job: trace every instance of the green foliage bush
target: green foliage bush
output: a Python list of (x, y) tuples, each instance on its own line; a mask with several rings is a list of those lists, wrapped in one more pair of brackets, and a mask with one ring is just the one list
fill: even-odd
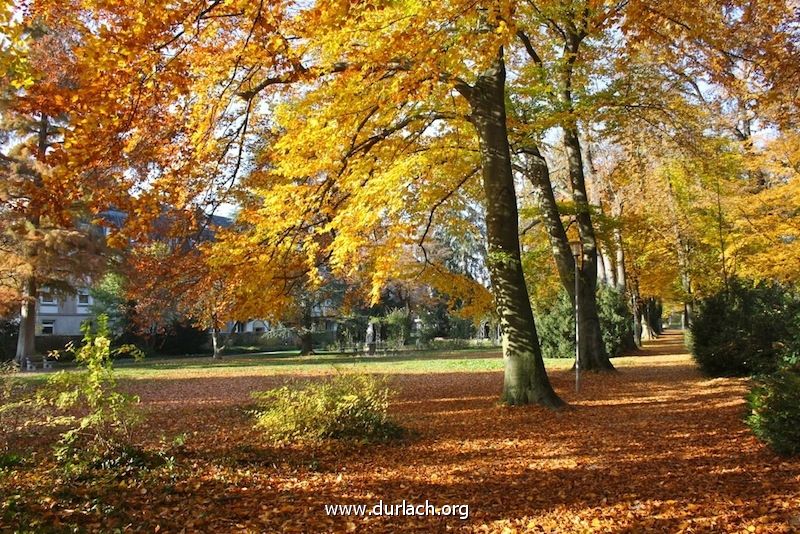
[(548, 304), (537, 306), (535, 310), (536, 326), (544, 358), (574, 358), (575, 352), (575, 327), (574, 308), (568, 294), (564, 291), (560, 291), (556, 299)]
[[(574, 358), (575, 350), (574, 338), (575, 334), (574, 307), (566, 291), (561, 291), (556, 299), (548, 305), (537, 307), (536, 312), (536, 324), (544, 358)], [(632, 318), (624, 293), (608, 286), (600, 285), (598, 289), (597, 298), (598, 312), (604, 345), (610, 357), (617, 356), (631, 347), (633, 341)]]
[(634, 341), (632, 312), (629, 308), (627, 298), (624, 292), (610, 287), (601, 285), (598, 289), (597, 300), (602, 337), (607, 353), (610, 357), (618, 356), (624, 352), (635, 347)]
[(797, 320), (800, 316), (800, 301), (794, 293), (780, 286), (763, 283), (756, 284), (740, 280), (732, 280), (727, 291), (722, 291), (700, 302), (696, 309), (691, 328), (691, 348), (695, 359), (703, 371), (710, 375), (723, 376), (745, 376), (753, 374), (774, 372), (779, 366), (781, 360), (798, 347)]
[(410, 312), (408, 308), (404, 307), (397, 307), (389, 311), (383, 320), (386, 326), (386, 331), (387, 339), (385, 340), (390, 347), (398, 349), (403, 348), (411, 336), (412, 325)]
[(766, 442), (778, 453), (788, 455), (800, 454), (800, 369), (787, 367), (760, 379), (748, 396), (749, 414), (747, 418), (747, 423), (758, 438)]
[(262, 431), (269, 442), (276, 444), (285, 444), (293, 442), (317, 442), (329, 439), (352, 439), (370, 441), (379, 441), (399, 436), (402, 432), (398, 426), (389, 420), (387, 413), (391, 392), (384, 381), (366, 374), (342, 374), (325, 380), (291, 385), (252, 394), (259, 407), (255, 412), (257, 421), (256, 427)]
[(420, 321), (420, 328), (416, 333), (421, 344), (425, 345), (435, 338), (464, 339), (472, 338), (475, 334), (476, 328), (471, 320), (460, 317), (444, 303), (437, 304), (418, 311), (418, 318)]

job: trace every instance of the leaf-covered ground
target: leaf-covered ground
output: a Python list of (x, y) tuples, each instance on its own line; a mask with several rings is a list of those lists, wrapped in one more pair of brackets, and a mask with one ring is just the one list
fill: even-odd
[[(399, 394), (391, 409), (396, 419), (415, 433), (402, 443), (374, 445), (337, 444), (313, 448), (270, 449), (261, 443), (248, 414), (250, 391), (283, 383), (287, 376), (196, 376), (131, 381), (126, 385), (141, 396), (148, 419), (136, 435), (153, 451), (180, 434), (186, 434), (185, 446), (167, 448), (173, 459), (163, 466), (129, 475), (63, 483), (56, 476), (44, 444), (31, 443), (34, 462), (0, 476), (5, 529), (28, 527), (35, 531), (66, 529), (75, 524), (89, 531), (192, 532), (800, 532), (800, 459), (779, 458), (754, 439), (742, 421), (747, 382), (739, 379), (708, 379), (700, 375), (675, 334), (664, 336), (636, 358), (618, 360), (619, 374), (585, 377), (580, 394), (574, 394), (574, 376), (564, 368), (550, 373), (556, 388), (573, 408), (557, 413), (538, 408), (505, 408), (496, 403), (503, 376), (498, 372), (395, 374), (390, 377)], [(394, 504), (402, 502), (469, 505), (469, 518), (358, 516), (328, 517), (324, 504)]]

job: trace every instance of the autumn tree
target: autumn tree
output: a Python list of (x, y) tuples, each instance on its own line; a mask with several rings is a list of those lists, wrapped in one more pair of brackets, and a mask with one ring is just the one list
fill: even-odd
[[(235, 179), (237, 169), (249, 168), (245, 189), (262, 200), (261, 208), (243, 208), (240, 217), (252, 230), (219, 245), (219, 257), (226, 256), (225, 268), (236, 267), (240, 296), (248, 294), (249, 279), (271, 288), (285, 276), (287, 262), (298, 262), (313, 284), (323, 258), (335, 272), (349, 277), (364, 269), (375, 294), (394, 273), (398, 251), (419, 241), (430, 214), (447, 214), (463, 185), (485, 205), (492, 286), (506, 339), (506, 401), (512, 405), (533, 402), (560, 405), (545, 374), (519, 257), (517, 206), (506, 131), (504, 43), (510, 40), (511, 3), (477, 8), (467, 1), (424, 6), (409, 3), (381, 7), (324, 1), (307, 7), (287, 2), (253, 5), (243, 2), (175, 5), (162, 18), (126, 3), (73, 2), (70, 17), (84, 22), (84, 49), (96, 53), (103, 38), (113, 33), (116, 46), (108, 47), (86, 66), (87, 73), (103, 64), (115, 72), (115, 93), (142, 94), (142, 98), (113, 104), (114, 115), (127, 121), (98, 116), (73, 131), (77, 140), (103, 128), (133, 162), (151, 160), (161, 173), (139, 203), (161, 194), (174, 196), (180, 182), (183, 199), (195, 201), (202, 192), (191, 184), (208, 184), (215, 171)], [(157, 137), (171, 128), (171, 153), (148, 142), (138, 133), (150, 128)], [(110, 105), (95, 82), (87, 81), (84, 105), (95, 101), (100, 109)], [(244, 310), (282, 305), (287, 299), (263, 300), (255, 304), (253, 297), (239, 301)], [(89, 147), (74, 162), (108, 158), (108, 147)], [(59, 17), (64, 13), (41, 1), (38, 15)], [(277, 92), (294, 99), (291, 105), (269, 105)], [(104, 170), (130, 179), (136, 176), (125, 168), (109, 166)], [(467, 186), (479, 169), (480, 185)], [(179, 162), (192, 160), (192, 169)]]
[(68, 121), (63, 103), (73, 89), (72, 62), (72, 33), (66, 29), (36, 24), (11, 33), (7, 46), (24, 50), (24, 54), (8, 65), (0, 90), (2, 113), (0, 129), (7, 150), (0, 154), (0, 199), (2, 203), (0, 214), (2, 287), (9, 293), (7, 302), (21, 314), (16, 357), (18, 363), (33, 355), (38, 292), (44, 286), (57, 293), (68, 294), (81, 285), (87, 285), (90, 275), (100, 271), (104, 266), (102, 234), (90, 226), (91, 217), (76, 192), (58, 171), (64, 161), (63, 140)]

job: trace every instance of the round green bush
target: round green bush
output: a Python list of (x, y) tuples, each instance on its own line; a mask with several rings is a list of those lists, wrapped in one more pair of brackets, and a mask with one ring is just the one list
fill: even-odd
[(624, 352), (635, 348), (633, 328), (633, 317), (624, 292), (610, 287), (601, 285), (598, 289), (597, 300), (599, 317), (602, 336), (607, 354), (611, 357), (618, 356)]
[(778, 285), (756, 284), (739, 280), (732, 280), (727, 290), (718, 293), (700, 302), (697, 307), (691, 327), (691, 348), (695, 359), (703, 371), (713, 376), (745, 376), (753, 374), (775, 372), (786, 351), (786, 345), (793, 337), (798, 307), (798, 299), (792, 292)]
[[(536, 325), (544, 358), (573, 358), (575, 353), (575, 325), (573, 304), (566, 291), (561, 291), (556, 299), (548, 305), (537, 307), (536, 312)], [(602, 285), (598, 287), (597, 302), (602, 338), (607, 354), (611, 357), (617, 356), (633, 346), (632, 315), (623, 292), (607, 286)]]
[(788, 455), (800, 454), (800, 371), (786, 368), (760, 379), (757, 385), (753, 388), (748, 397), (748, 404), (750, 412), (747, 418), (747, 423), (758, 438), (767, 443), (778, 453)]

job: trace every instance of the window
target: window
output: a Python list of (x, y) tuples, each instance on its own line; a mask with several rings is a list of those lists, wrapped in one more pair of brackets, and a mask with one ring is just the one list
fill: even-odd
[(53, 295), (49, 290), (45, 290), (40, 293), (40, 300), (42, 304), (55, 304), (55, 299)]
[(55, 320), (43, 320), (42, 323), (42, 335), (53, 335), (54, 333)]
[(79, 290), (77, 298), (79, 306), (89, 306), (91, 303), (91, 298), (89, 294), (88, 290)]

